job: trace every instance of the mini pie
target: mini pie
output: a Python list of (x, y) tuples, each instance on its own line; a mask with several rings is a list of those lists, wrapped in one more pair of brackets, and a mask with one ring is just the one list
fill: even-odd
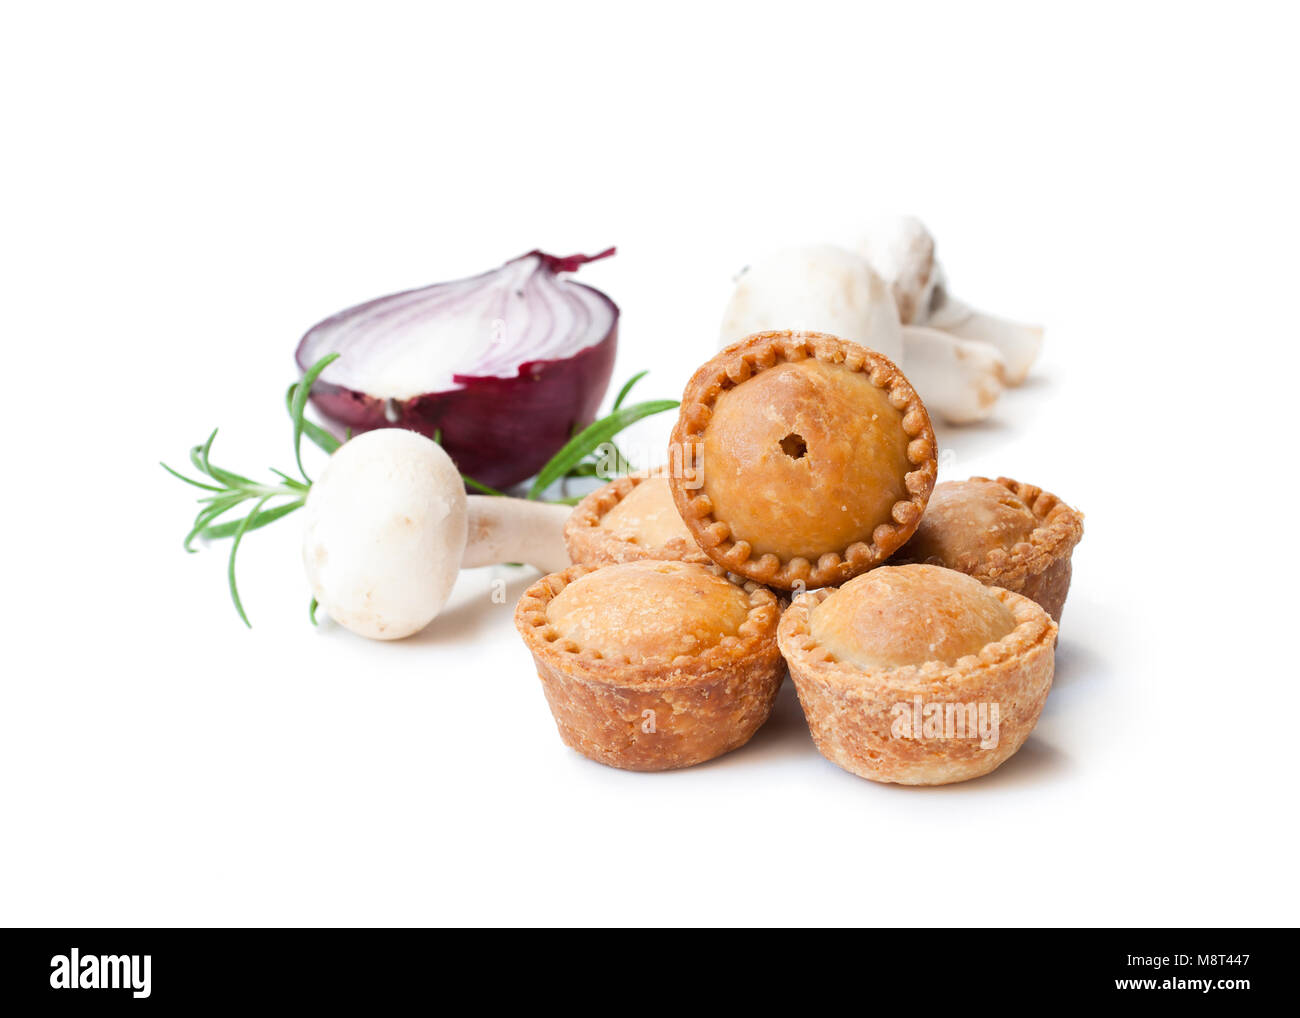
[(744, 744), (767, 719), (785, 671), (776, 638), (779, 610), (775, 594), (759, 585), (733, 583), (717, 566), (675, 561), (643, 560), (595, 568), (576, 566), (542, 578), (525, 592), (516, 609), (515, 624), (532, 654), (562, 740), (583, 755), (610, 766), (646, 772), (684, 767), (710, 760)]
[(1037, 487), (1004, 477), (993, 480), (977, 476), (966, 481), (946, 482), (936, 485), (916, 533), (894, 558), (894, 562), (925, 562), (965, 572), (984, 583), (1015, 591), (1038, 602), (1059, 623), (1071, 580), (1071, 554), (1083, 535), (1082, 515), (1051, 494)]
[(589, 494), (575, 507), (564, 528), (565, 541), (571, 559), (575, 564), (596, 565), (648, 559), (709, 562), (682, 520), (673, 500), (667, 477), (661, 472), (620, 477)]
[(995, 769), (1023, 745), (1043, 709), (1053, 676), (1056, 625), (1037, 603), (1012, 591), (984, 585), (965, 574), (931, 565), (882, 566), (839, 587), (800, 595), (782, 617), (778, 636), (816, 745), (826, 758), (854, 774), (876, 781), (916, 785), (946, 784), (978, 777)]
[(687, 527), (710, 558), (730, 571), (781, 589), (839, 584), (883, 561), (913, 534), (936, 478), (936, 443), (929, 416), (914, 389), (896, 366), (879, 353), (823, 333), (783, 331), (758, 333), (726, 348), (699, 369), (687, 385), (672, 440), (675, 468), (669, 476), (675, 502)]

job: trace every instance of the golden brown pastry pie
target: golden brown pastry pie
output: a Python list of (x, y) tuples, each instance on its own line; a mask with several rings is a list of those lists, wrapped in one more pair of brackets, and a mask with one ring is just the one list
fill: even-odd
[(706, 553), (721, 566), (757, 581), (784, 589), (841, 583), (883, 561), (910, 536), (920, 520), (936, 476), (935, 440), (928, 413), (898, 367), (877, 352), (825, 334), (786, 331), (758, 333), (726, 348), (695, 372), (686, 389), (672, 440), (674, 467), (669, 481), (682, 519)]
[(779, 640), (817, 747), (832, 763), (873, 781), (929, 785), (963, 781), (992, 771), (1022, 746), (1042, 711), (1053, 677), (1056, 626), (1040, 605), (1018, 594), (983, 584), (962, 573), (936, 566), (917, 564), (879, 567), (836, 590), (824, 589), (798, 596), (780, 621)]
[(563, 742), (589, 758), (615, 767), (647, 771), (685, 767), (717, 757), (746, 743), (768, 717), (785, 669), (775, 638), (779, 611), (773, 592), (753, 583), (735, 584), (717, 566), (675, 561), (644, 560), (593, 568), (578, 566), (544, 577), (526, 591), (516, 608), (515, 623), (531, 653)]
[(648, 559), (709, 562), (682, 520), (673, 500), (667, 477), (661, 472), (620, 477), (589, 494), (574, 509), (565, 526), (564, 535), (570, 558), (575, 564), (596, 565)]
[(966, 481), (944, 482), (936, 486), (916, 533), (894, 558), (894, 562), (926, 562), (965, 572), (982, 582), (1015, 591), (1038, 602), (1059, 623), (1071, 580), (1071, 554), (1083, 535), (1082, 515), (1040, 488), (1003, 477), (993, 480), (977, 476)]

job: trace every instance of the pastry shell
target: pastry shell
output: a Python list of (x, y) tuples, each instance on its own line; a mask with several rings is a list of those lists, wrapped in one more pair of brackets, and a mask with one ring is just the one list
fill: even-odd
[(603, 527), (602, 520), (644, 483), (666, 481), (663, 472), (631, 474), (613, 480), (589, 494), (576, 505), (564, 528), (564, 537), (570, 558), (575, 564), (592, 566), (649, 559), (689, 561), (703, 563), (712, 562), (689, 534), (660, 543), (652, 543)]
[[(924, 405), (901, 371), (882, 354), (824, 333), (785, 330), (757, 333), (729, 346), (697, 370), (686, 388), (671, 445), (674, 468), (669, 475), (674, 497), (683, 520), (707, 555), (724, 568), (770, 586), (785, 590), (840, 584), (884, 561), (908, 539), (920, 521), (937, 473), (935, 434)], [(899, 460), (907, 464), (898, 480), (901, 495), (868, 531), (845, 545), (806, 555), (781, 555), (771, 551), (755, 555), (752, 541), (733, 538), (732, 529), (705, 490), (708, 466), (703, 461), (704, 438), (721, 396), (774, 367), (810, 360), (863, 375), (885, 397), (897, 416), (904, 447)], [(797, 502), (808, 493), (797, 489), (763, 493), (768, 504)], [(759, 471), (742, 471), (745, 482), (760, 487), (764, 483)], [(868, 428), (873, 420), (859, 418), (842, 422)]]
[[(993, 771), (1020, 749), (1034, 727), (1046, 701), (1053, 677), (1056, 625), (1036, 602), (1014, 592), (992, 587), (987, 589), (1010, 613), (1016, 626), (1006, 636), (951, 664), (938, 661), (892, 667), (865, 668), (839, 661), (811, 635), (811, 611), (838, 591), (825, 588), (800, 595), (784, 613), (779, 626), (779, 641), (817, 748), (829, 760), (851, 773), (879, 782), (913, 785), (938, 785), (968, 780)], [(998, 744), (984, 749), (976, 739), (898, 738), (893, 731), (898, 704), (998, 704)]]
[[(775, 638), (780, 610), (774, 593), (750, 581), (739, 587), (748, 598), (748, 615), (735, 634), (690, 655), (613, 658), (561, 636), (550, 623), (546, 607), (574, 580), (596, 571), (594, 567), (577, 565), (541, 578), (524, 593), (515, 612), (515, 624), (534, 658), (539, 678), (562, 740), (582, 755), (609, 766), (636, 771), (658, 771), (693, 766), (745, 745), (768, 717), (786, 670)], [(726, 580), (726, 572), (713, 565), (694, 565)]]
[[(1008, 548), (996, 546), (963, 555), (925, 554), (943, 535), (929, 536), (927, 528), (935, 525), (933, 507), (930, 518), (923, 517), (916, 533), (890, 563), (921, 562), (940, 565), (966, 573), (986, 584), (1010, 590), (1037, 601), (1059, 624), (1072, 577), (1072, 552), (1083, 536), (1083, 515), (1054, 495), (1034, 485), (1019, 482), (1007, 477), (996, 478), (973, 477), (968, 481), (1000, 486), (1021, 502), (1034, 517), (1033, 528), (1024, 538)], [(936, 495), (946, 486), (942, 484), (936, 488)]]

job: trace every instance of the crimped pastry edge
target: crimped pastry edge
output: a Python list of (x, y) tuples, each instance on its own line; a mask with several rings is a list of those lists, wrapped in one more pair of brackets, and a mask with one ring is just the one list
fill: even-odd
[(783, 560), (771, 552), (753, 560), (749, 543), (732, 541), (727, 523), (714, 517), (712, 504), (705, 493), (685, 488), (685, 470), (673, 470), (668, 477), (674, 500), (686, 525), (709, 558), (725, 568), (757, 582), (785, 590), (838, 585), (880, 563), (905, 543), (917, 527), (937, 477), (937, 443), (927, 410), (903, 372), (883, 354), (825, 333), (790, 330), (757, 332), (725, 348), (698, 369), (687, 384), (671, 441), (681, 463), (699, 463), (698, 448), (719, 395), (779, 363), (795, 363), (813, 357), (825, 363), (865, 373), (874, 386), (888, 391), (891, 404), (901, 413), (908, 443), (908, 460), (915, 468), (903, 476), (909, 498), (897, 501), (891, 511), (892, 522), (877, 525), (869, 542), (857, 541), (844, 549), (823, 554), (813, 563), (799, 556)]
[[(994, 771), (1022, 748), (1040, 716), (1052, 684), (1056, 627), (1042, 607), (1025, 596), (990, 586), (989, 591), (1011, 610), (1018, 626), (1005, 638), (950, 666), (937, 662), (899, 668), (863, 669), (819, 658), (816, 644), (808, 636), (809, 611), (835, 592), (826, 589), (802, 595), (784, 615), (779, 628), (779, 641), (817, 748), (830, 761), (848, 772), (875, 782), (909, 785), (942, 785), (974, 779)], [(994, 701), (1003, 704), (998, 745), (985, 749), (965, 740), (918, 740), (894, 737), (886, 713), (917, 696), (938, 703)]]
[(765, 648), (775, 643), (780, 607), (776, 594), (754, 581), (739, 582), (716, 564), (690, 563), (700, 565), (719, 577), (738, 585), (749, 597), (749, 614), (738, 630), (739, 636), (728, 636), (697, 654), (643, 659), (637, 662), (608, 658), (593, 649), (579, 647), (575, 641), (560, 637), (545, 615), (548, 603), (574, 580), (612, 564), (597, 566), (576, 565), (540, 578), (522, 594), (515, 611), (515, 626), (536, 658), (559, 663), (567, 674), (602, 684), (633, 687), (652, 686), (666, 688), (685, 685), (740, 662), (759, 657)]
[(666, 474), (666, 467), (637, 472), (615, 479), (591, 492), (576, 505), (564, 528), (564, 537), (571, 560), (576, 564), (596, 566), (650, 559), (686, 561), (707, 564), (712, 561), (696, 543), (675, 537), (664, 545), (652, 549), (623, 539), (615, 533), (600, 526), (601, 520), (638, 485), (646, 480)]
[[(911, 554), (905, 545), (892, 559), (893, 564), (922, 563), (935, 564), (961, 571), (988, 585), (1007, 588), (1019, 593), (1028, 590), (1058, 622), (1068, 590), (1070, 556), (1083, 535), (1083, 514), (1043, 488), (1002, 476), (995, 479), (974, 475), (968, 481), (994, 483), (1007, 489), (1026, 505), (1035, 518), (1035, 526), (1026, 539), (1008, 549), (992, 548), (981, 561), (969, 568), (934, 557), (920, 558)], [(1048, 573), (1055, 566), (1066, 571), (1054, 581)], [(1036, 584), (1048, 583), (1049, 590), (1036, 591)]]
[(989, 586), (988, 591), (1008, 609), (1016, 623), (1015, 628), (1000, 640), (986, 645), (978, 654), (964, 656), (951, 665), (936, 660), (922, 664), (869, 670), (838, 662), (826, 650), (821, 650), (810, 632), (811, 610), (839, 591), (834, 588), (824, 588), (798, 595), (782, 615), (779, 625), (778, 640), (783, 655), (793, 669), (796, 664), (807, 673), (848, 688), (868, 685), (904, 695), (942, 688), (948, 692), (959, 692), (962, 686), (979, 685), (981, 673), (1012, 661), (1040, 644), (1054, 642), (1058, 627), (1044, 609), (1031, 599), (1004, 588)]
[(993, 549), (971, 575), (980, 580), (998, 585), (1011, 584), (1013, 589), (1024, 583), (1029, 576), (1043, 571), (1060, 558), (1070, 555), (1083, 536), (1083, 515), (1056, 496), (1035, 485), (1019, 482), (1004, 476), (993, 479), (977, 476), (972, 481), (993, 481), (1009, 490), (1028, 506), (1037, 523), (1027, 540), (1018, 543), (1009, 550)]

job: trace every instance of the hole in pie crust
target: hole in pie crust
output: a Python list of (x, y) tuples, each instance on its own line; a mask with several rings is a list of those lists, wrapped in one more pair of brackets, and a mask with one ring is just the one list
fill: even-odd
[(807, 453), (807, 445), (802, 436), (796, 433), (790, 433), (780, 440), (779, 444), (783, 452), (791, 458), (797, 460), (802, 458)]
[[(903, 415), (890, 401), (889, 393), (873, 384), (867, 375), (813, 359), (770, 367), (718, 395), (702, 437), (703, 493), (710, 501), (714, 518), (728, 525), (730, 540), (748, 543), (754, 560), (770, 553), (785, 561), (799, 556), (813, 562), (830, 551), (841, 555), (850, 544), (872, 541), (876, 527), (894, 522), (890, 513), (897, 502), (909, 498), (906, 486), (909, 438), (902, 425)], [(796, 442), (803, 443), (804, 455), (799, 458)]]

